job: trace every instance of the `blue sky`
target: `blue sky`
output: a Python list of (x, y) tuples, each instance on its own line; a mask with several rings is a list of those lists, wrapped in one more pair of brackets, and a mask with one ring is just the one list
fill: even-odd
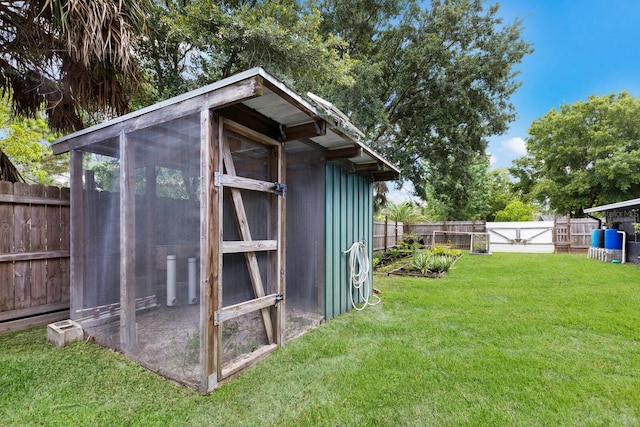
[(503, 0), (499, 12), (506, 22), (511, 22), (517, 17), (523, 20), (523, 39), (533, 44), (534, 52), (526, 57), (518, 68), (522, 73), (517, 77), (523, 84), (512, 98), (518, 116), (505, 134), (491, 138), (488, 151), (492, 156), (493, 167), (509, 167), (513, 159), (526, 154), (524, 142), (531, 122), (564, 103), (571, 103), (586, 99), (589, 94), (603, 95), (626, 90), (636, 97), (640, 95), (640, 0)]

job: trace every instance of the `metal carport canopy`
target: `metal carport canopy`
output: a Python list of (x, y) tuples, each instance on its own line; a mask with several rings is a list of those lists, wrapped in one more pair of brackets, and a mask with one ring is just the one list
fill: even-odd
[(584, 209), (584, 213), (604, 212), (605, 211), (615, 210), (629, 208), (640, 208), (640, 198), (636, 198), (638, 199), (633, 199), (626, 201), (609, 204), (586, 209)]

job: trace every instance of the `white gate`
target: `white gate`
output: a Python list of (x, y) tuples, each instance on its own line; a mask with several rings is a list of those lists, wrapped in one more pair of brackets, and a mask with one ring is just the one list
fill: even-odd
[(516, 252), (539, 253), (554, 253), (554, 246), (553, 237), (554, 225), (553, 221), (534, 221), (530, 222), (487, 222), (486, 228), (490, 238), (491, 252)]

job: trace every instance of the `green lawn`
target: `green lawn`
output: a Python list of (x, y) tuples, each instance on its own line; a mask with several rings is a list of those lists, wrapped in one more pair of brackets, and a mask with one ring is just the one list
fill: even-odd
[(463, 256), (443, 280), (377, 276), (374, 285), (382, 290), (383, 303), (364, 311), (347, 313), (292, 342), (210, 396), (204, 396), (156, 376), (119, 355), (89, 343), (77, 343), (60, 350), (47, 344), (44, 328), (0, 335), (0, 425), (104, 425), (218, 425), (365, 426), (374, 425), (581, 426), (640, 425), (640, 268), (633, 265), (606, 264), (574, 255), (497, 254), (490, 256)]

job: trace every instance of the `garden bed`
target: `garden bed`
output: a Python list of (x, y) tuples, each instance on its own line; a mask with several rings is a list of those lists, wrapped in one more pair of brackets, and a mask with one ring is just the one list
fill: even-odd
[(441, 278), (447, 273), (443, 271), (429, 271), (425, 274), (412, 268), (408, 264), (406, 265), (394, 270), (387, 273), (388, 277), (389, 276), (393, 275), (402, 276), (426, 277), (431, 278)]
[(374, 258), (374, 271), (381, 274), (435, 278), (442, 278), (446, 273), (462, 255), (461, 250), (442, 247), (433, 247), (429, 249), (424, 249), (418, 246), (408, 247), (400, 246), (392, 249), (386, 253), (382, 254), (377, 254)]

